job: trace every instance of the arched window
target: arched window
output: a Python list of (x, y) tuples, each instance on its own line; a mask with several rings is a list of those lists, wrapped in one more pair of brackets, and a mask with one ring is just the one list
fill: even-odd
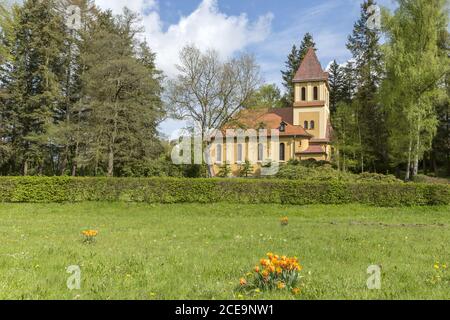
[(264, 159), (264, 147), (262, 143), (258, 144), (258, 161), (261, 161), (261, 163)]
[(314, 92), (314, 99), (315, 101), (319, 100), (319, 97), (318, 88), (316, 85), (313, 90)]
[(243, 161), (243, 146), (242, 144), (238, 144), (237, 149), (237, 162), (240, 163)]
[(311, 121), (310, 124), (310, 130), (314, 130), (315, 128), (315, 121)]
[(301, 99), (302, 101), (306, 101), (306, 88), (304, 87), (302, 87), (301, 92)]
[(222, 161), (222, 146), (221, 144), (217, 144), (216, 147), (216, 161), (219, 163), (223, 162)]
[(285, 145), (284, 143), (280, 143), (280, 159), (278, 160), (283, 161), (285, 161), (286, 157), (285, 156)]
[(308, 121), (304, 121), (304, 129), (308, 130), (309, 129), (309, 125)]

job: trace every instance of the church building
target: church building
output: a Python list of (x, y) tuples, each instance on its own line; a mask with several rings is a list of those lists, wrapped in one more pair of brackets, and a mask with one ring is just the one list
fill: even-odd
[[(241, 141), (235, 140), (231, 160), (225, 143), (216, 143), (212, 149), (211, 156), (215, 163), (214, 170), (216, 175), (225, 162), (230, 164), (233, 175), (237, 175), (242, 165), (246, 160), (257, 159), (256, 164), (251, 161), (257, 175), (265, 161), (277, 161), (282, 164), (292, 159), (303, 160), (314, 159), (318, 161), (331, 161), (331, 147), (330, 142), (332, 129), (330, 119), (328, 73), (323, 70), (313, 48), (309, 48), (293, 80), (295, 88), (295, 100), (293, 106), (286, 108), (282, 108), (258, 110), (244, 110), (233, 120), (233, 126), (225, 129), (265, 129), (269, 132), (274, 129), (279, 129), (279, 139), (276, 146), (270, 142), (270, 132), (267, 141), (258, 144), (257, 148), (252, 148), (247, 141)], [(277, 149), (274, 153), (271, 148)]]

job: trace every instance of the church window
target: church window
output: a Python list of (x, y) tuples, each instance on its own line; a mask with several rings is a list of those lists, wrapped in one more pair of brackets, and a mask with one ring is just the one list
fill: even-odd
[(243, 161), (243, 146), (242, 144), (238, 144), (237, 149), (237, 162), (240, 163)]
[(264, 159), (264, 147), (262, 143), (258, 144), (258, 161), (261, 161), (261, 163)]
[(302, 101), (306, 101), (306, 88), (304, 87), (302, 87), (301, 92), (301, 99)]
[(285, 145), (284, 143), (280, 143), (280, 161), (285, 161), (286, 157), (285, 156)]
[(319, 100), (318, 88), (316, 85), (313, 90), (314, 92), (314, 99), (315, 101)]
[(220, 144), (219, 143), (216, 147), (216, 160), (218, 163), (222, 162), (222, 145)]

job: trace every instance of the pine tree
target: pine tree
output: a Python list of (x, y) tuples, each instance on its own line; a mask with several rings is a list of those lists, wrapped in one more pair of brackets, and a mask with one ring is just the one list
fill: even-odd
[(62, 100), (60, 82), (62, 75), (62, 57), (64, 53), (65, 26), (60, 16), (55, 10), (55, 1), (27, 0), (22, 7), (17, 8), (17, 20), (14, 24), (13, 36), (11, 69), (10, 80), (7, 87), (9, 98), (9, 108), (11, 108), (10, 120), (13, 125), (11, 140), (13, 144), (16, 161), (21, 164), (21, 170), (24, 175), (29, 174), (32, 168), (32, 173), (43, 173), (45, 162), (48, 157), (46, 150), (47, 143), (45, 135), (48, 127), (53, 121), (54, 109)]
[[(65, 21), (66, 25), (72, 25), (67, 31), (67, 35), (65, 41), (65, 53), (63, 57), (63, 71), (64, 75), (61, 80), (62, 100), (56, 111), (55, 122), (49, 129), (49, 139), (53, 142), (52, 146), (58, 156), (53, 158), (57, 160), (54, 166), (60, 175), (69, 174), (76, 175), (76, 165), (80, 140), (79, 133), (83, 118), (83, 109), (81, 100), (82, 82), (81, 78), (84, 67), (80, 59), (81, 50), (83, 49), (83, 34), (91, 32), (88, 27), (93, 20), (94, 8), (91, 4), (91, 0), (61, 0), (59, 10)], [(67, 8), (73, 4), (79, 8), (79, 17), (78, 26), (73, 26), (73, 18)], [(70, 163), (73, 168), (68, 168)]]
[(295, 44), (293, 46), (285, 64), (286, 69), (282, 72), (281, 70), (283, 83), (286, 92), (283, 101), (286, 107), (291, 107), (294, 102), (294, 98), (295, 94), (293, 80), (297, 71), (309, 48), (316, 48), (316, 45), (311, 34), (310, 33), (306, 33), (303, 39), (299, 48)]
[(313, 37), (310, 33), (306, 33), (302, 41), (298, 50), (297, 69), (295, 72), (297, 71), (307, 52), (309, 48), (314, 48), (316, 51), (316, 44), (313, 39)]
[(293, 83), (293, 79), (297, 70), (299, 66), (298, 55), (299, 57), (299, 52), (296, 46), (297, 45), (293, 45), (290, 54), (289, 54), (285, 63), (286, 69), (285, 71), (281, 71), (282, 75), (282, 83), (284, 87), (286, 92), (284, 98), (284, 102), (286, 107), (291, 106), (294, 100), (294, 95), (295, 95)]
[(332, 122), (334, 130), (333, 139), (333, 145), (335, 149), (334, 158), (334, 162), (337, 166), (338, 170), (347, 171), (356, 171), (358, 164), (358, 154), (360, 154), (360, 143), (358, 133), (358, 127), (356, 109), (352, 103), (342, 101), (337, 104), (336, 112), (332, 116)]
[(352, 61), (348, 61), (342, 68), (342, 90), (341, 95), (342, 101), (348, 104), (352, 102), (355, 95), (356, 87), (356, 79), (354, 65)]
[(333, 115), (336, 112), (338, 103), (343, 102), (344, 82), (344, 75), (341, 66), (334, 60), (332, 64), (330, 65), (329, 74), (330, 98), (330, 110)]
[(158, 156), (162, 149), (156, 137), (157, 133), (157, 122), (161, 115), (161, 95), (160, 74), (154, 66), (154, 55), (145, 43), (138, 44), (136, 37), (139, 31), (135, 26), (137, 16), (126, 9), (121, 16), (115, 17), (109, 12), (101, 14), (87, 42), (87, 47), (82, 58), (87, 70), (83, 75), (84, 89), (84, 96), (89, 97), (88, 103), (91, 109), (89, 119), (90, 131), (86, 134), (89, 138), (85, 146), (84, 155), (85, 161), (94, 167), (94, 173), (99, 174), (104, 167), (108, 176), (120, 175), (126, 166), (136, 165), (136, 161)]
[(366, 169), (380, 171), (386, 170), (387, 158), (386, 140), (387, 134), (387, 130), (385, 124), (385, 117), (377, 98), (378, 89), (383, 75), (383, 69), (381, 49), (379, 43), (380, 35), (379, 31), (369, 28), (368, 21), (370, 16), (369, 7), (377, 4), (372, 0), (365, 0), (361, 6), (361, 15), (359, 20), (355, 23), (352, 35), (348, 39), (347, 48), (352, 52), (354, 63), (354, 74), (357, 81), (357, 85), (354, 100), (357, 110), (358, 133), (361, 141), (360, 169), (363, 173)]

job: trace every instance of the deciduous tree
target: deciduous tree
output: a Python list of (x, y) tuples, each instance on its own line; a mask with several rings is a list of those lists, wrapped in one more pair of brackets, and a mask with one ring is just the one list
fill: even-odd
[(397, 162), (406, 163), (406, 180), (409, 180), (417, 174), (419, 161), (423, 156), (424, 152), (430, 150), (433, 137), (436, 133), (438, 122), (435, 107), (436, 102), (444, 97), (443, 87), (444, 77), (449, 71), (449, 62), (448, 53), (439, 49), (439, 37), (447, 27), (448, 19), (445, 0), (398, 0), (398, 8), (392, 16), (385, 14), (385, 29), (388, 41), (386, 49), (386, 62), (387, 76), (384, 82), (382, 95), (387, 109), (390, 129), (390, 143), (395, 152)]

